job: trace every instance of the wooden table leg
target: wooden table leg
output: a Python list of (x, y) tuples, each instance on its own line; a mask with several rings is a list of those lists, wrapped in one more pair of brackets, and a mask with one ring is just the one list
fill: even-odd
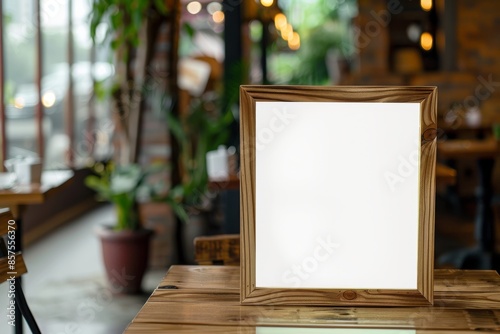
[[(26, 301), (20, 280), (21, 277), (17, 277), (15, 282), (16, 290), (16, 306), (19, 310), (28, 324), (32, 334), (41, 334), (41, 332)], [(18, 330), (22, 333), (23, 331), (23, 320), (24, 319), (20, 318), (21, 320), (16, 327), (16, 334)]]
[[(18, 300), (19, 291), (22, 287), (22, 278), (20, 275), (15, 281), (15, 297), (16, 301), (15, 308), (15, 320), (16, 318), (15, 334), (23, 334), (23, 320), (22, 313), (19, 307)], [(15, 238), (16, 242), (15, 247), (16, 245), (16, 252), (22, 251), (22, 220), (19, 216), (16, 220), (16, 224), (17, 226)]]

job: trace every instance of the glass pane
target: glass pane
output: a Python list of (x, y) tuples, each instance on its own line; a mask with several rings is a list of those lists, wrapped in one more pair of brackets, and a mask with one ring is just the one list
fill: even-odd
[[(37, 155), (37, 134), (35, 118), (35, 109), (38, 99), (37, 90), (35, 84), (35, 40), (36, 28), (34, 18), (34, 10), (33, 1), (29, 0), (3, 0), (4, 18), (3, 17), (4, 30), (5, 82), (6, 122), (7, 157)], [(49, 122), (44, 122), (44, 129), (50, 133), (50, 126)]]
[(109, 88), (114, 70), (112, 65), (108, 62), (111, 58), (108, 48), (103, 43), (96, 46), (97, 50), (93, 50), (88, 20), (91, 9), (91, 2), (84, 0), (73, 1), (74, 63), (73, 71), (74, 81), (74, 109), (75, 113), (74, 122), (74, 142), (73, 153), (75, 166), (81, 166), (89, 165), (94, 159), (101, 160), (109, 156), (111, 145), (111, 137), (113, 129), (108, 99), (96, 98), (94, 91), (94, 79), (103, 90)]
[(61, 0), (57, 1), (49, 0), (40, 0), (41, 7), (42, 35), (42, 56), (43, 62), (42, 93), (42, 103), (44, 107), (44, 122), (50, 123), (50, 132), (44, 132), (45, 148), (45, 168), (61, 168), (66, 166), (66, 158), (69, 147), (69, 139), (65, 132), (64, 112), (67, 107), (68, 73), (67, 53), (68, 25), (68, 0)]
[(74, 163), (77, 165), (83, 165), (86, 160), (91, 156), (92, 150), (92, 141), (90, 133), (94, 121), (89, 112), (90, 108), (93, 108), (92, 101), (93, 86), (91, 57), (92, 43), (89, 33), (88, 20), (87, 20), (90, 10), (90, 3), (87, 1), (73, 1), (73, 25), (74, 57), (73, 73), (74, 83), (74, 144), (73, 151)]
[[(112, 137), (114, 130), (114, 125), (111, 112), (111, 102), (108, 95), (97, 94), (92, 92), (91, 104), (93, 112), (93, 116), (87, 116), (86, 122), (81, 123), (86, 127), (80, 126), (77, 132), (79, 135), (76, 142), (77, 148), (77, 152), (89, 152), (88, 157), (92, 160), (102, 161), (110, 158), (112, 154)], [(109, 91), (111, 87), (114, 73), (114, 66), (107, 61), (107, 57), (104, 59), (97, 57), (93, 67), (92, 73), (96, 82), (102, 91)], [(79, 165), (89, 164), (89, 159), (85, 160), (75, 161)], [(83, 116), (83, 112), (88, 112), (88, 108), (76, 111)]]

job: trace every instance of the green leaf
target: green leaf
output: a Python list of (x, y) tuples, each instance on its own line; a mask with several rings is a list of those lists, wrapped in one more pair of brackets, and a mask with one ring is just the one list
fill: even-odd
[(112, 40), (110, 44), (111, 48), (114, 50), (118, 49), (118, 48), (121, 43), (119, 40)]
[(185, 22), (182, 27), (183, 29), (186, 33), (190, 39), (193, 39), (195, 35), (195, 30), (192, 25), (187, 22)]
[(132, 23), (134, 26), (135, 31), (137, 32), (139, 31), (142, 24), (142, 18), (144, 13), (141, 11), (137, 10), (132, 12)]
[(180, 121), (172, 113), (168, 113), (167, 116), (167, 122), (169, 129), (174, 137), (181, 143), (185, 143), (189, 140), (188, 139)]
[(189, 217), (183, 205), (174, 201), (172, 201), (168, 200), (167, 202), (171, 207), (174, 212), (174, 213), (179, 219), (185, 223), (186, 223), (189, 221)]
[(154, 0), (154, 2), (155, 6), (160, 13), (164, 15), (165, 15), (169, 12), (169, 8), (167, 7), (166, 2), (165, 0)]
[(121, 11), (117, 10), (112, 14), (111, 13), (110, 18), (111, 26), (116, 30), (123, 25), (123, 14)]
[(96, 81), (94, 85), (94, 93), (98, 100), (104, 100), (110, 93), (109, 89), (106, 89), (104, 85), (104, 81)]
[(109, 186), (107, 185), (105, 181), (98, 177), (93, 175), (89, 175), (84, 181), (86, 186), (96, 191), (102, 199), (104, 199), (108, 200), (111, 198), (111, 194), (109, 190)]

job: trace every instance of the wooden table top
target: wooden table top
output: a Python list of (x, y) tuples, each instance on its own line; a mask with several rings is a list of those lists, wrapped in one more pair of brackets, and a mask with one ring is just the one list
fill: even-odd
[(439, 158), (471, 158), (475, 159), (488, 158), (492, 159), (500, 157), (500, 142), (492, 138), (488, 139), (482, 140), (449, 140), (438, 143), (437, 152)]
[[(233, 266), (172, 266), (157, 288), (126, 330), (127, 334), (164, 333), (256, 333), (293, 334), (297, 333), (320, 334), (371, 334), (392, 333), (396, 334), (423, 333), (429, 334), (446, 333), (491, 333), (500, 331), (500, 276), (494, 271), (435, 270), (435, 302), (433, 307), (324, 307), (302, 306), (242, 306), (239, 299), (240, 281), (240, 268)], [(350, 328), (341, 330), (331, 328)]]
[(235, 175), (230, 175), (228, 179), (218, 180), (212, 180), (214, 179), (209, 180), (208, 184), (208, 188), (215, 191), (234, 190), (238, 190), (240, 186), (240, 183), (239, 176)]
[(17, 185), (9, 189), (0, 189), (0, 206), (6, 206), (43, 203), (45, 197), (52, 191), (69, 181), (74, 174), (71, 170), (57, 170), (53, 171), (43, 171), (41, 184), (21, 185)]
[(454, 185), (456, 182), (457, 174), (456, 170), (443, 164), (437, 163), (436, 166), (436, 184), (439, 185)]

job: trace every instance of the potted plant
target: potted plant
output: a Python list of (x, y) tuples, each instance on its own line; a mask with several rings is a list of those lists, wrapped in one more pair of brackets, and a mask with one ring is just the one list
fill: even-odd
[(154, 169), (145, 170), (137, 164), (130, 164), (122, 166), (110, 162), (106, 164), (97, 164), (94, 168), (94, 175), (87, 176), (84, 183), (90, 188), (96, 191), (99, 200), (104, 200), (112, 203), (116, 212), (117, 219), (116, 224), (103, 227), (97, 230), (101, 240), (103, 259), (108, 279), (118, 293), (140, 293), (143, 276), (147, 267), (149, 250), (149, 241), (154, 231), (143, 228), (139, 219), (137, 205), (140, 194), (153, 191), (146, 183), (146, 178)]
[[(142, 116), (147, 106), (146, 100), (152, 91), (160, 89), (175, 92), (176, 86), (177, 53), (180, 10), (180, 0), (159, 1), (155, 0), (94, 0), (90, 21), (90, 34), (94, 42), (104, 29), (104, 40), (99, 42), (109, 44), (115, 68), (114, 82), (110, 90), (99, 94), (106, 93), (110, 96), (114, 123), (114, 162), (95, 170), (96, 174), (86, 179), (86, 184), (97, 192), (99, 197), (113, 203), (117, 214), (117, 222), (113, 227), (103, 228), (99, 233), (102, 242), (104, 261), (108, 276), (112, 281), (125, 283), (120, 287), (121, 292), (134, 293), (140, 291), (140, 284), (147, 262), (149, 242), (152, 232), (142, 228), (137, 215), (138, 192), (143, 185), (147, 173), (137, 164), (141, 130)], [(159, 34), (164, 23), (170, 25), (169, 39), (171, 52), (166, 59), (166, 71), (173, 74), (165, 78), (164, 73), (160, 73), (151, 66), (154, 57)], [(126, 282), (122, 279), (118, 279), (117, 275), (131, 279)]]

